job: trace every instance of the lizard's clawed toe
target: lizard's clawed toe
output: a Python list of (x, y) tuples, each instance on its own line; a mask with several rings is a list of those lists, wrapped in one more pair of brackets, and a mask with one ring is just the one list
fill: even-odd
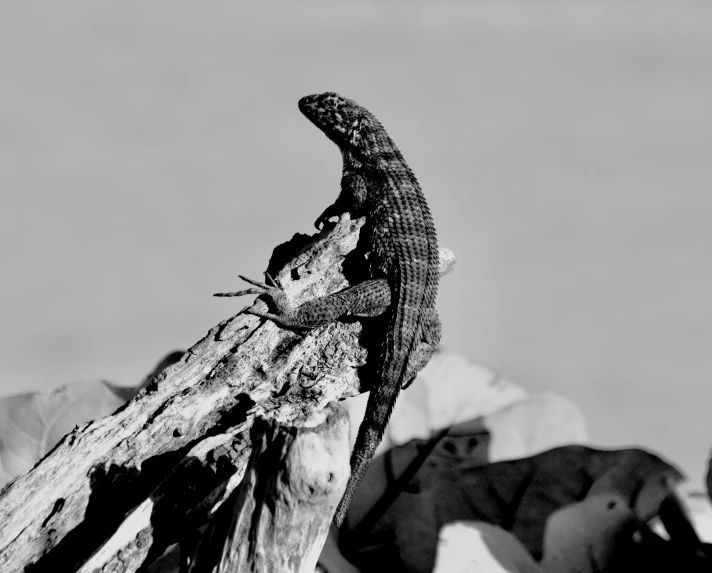
[(241, 291), (226, 293), (218, 293), (213, 296), (230, 296), (234, 297), (250, 295), (260, 295), (264, 294), (264, 290), (262, 289), (249, 288)]
[(238, 275), (241, 279), (248, 283), (253, 285), (256, 288), (248, 288), (240, 291), (217, 293), (213, 294), (214, 297), (236, 297), (248, 295), (266, 295), (271, 297), (274, 299), (279, 299), (284, 296), (283, 290), (269, 274), (265, 273), (267, 284), (247, 278), (241, 275)]
[(269, 313), (256, 310), (249, 308), (244, 311), (244, 313), (254, 315), (264, 319), (271, 320), (276, 322), (280, 322), (281, 318), (279, 316)]
[(329, 226), (333, 226), (337, 223), (331, 221), (331, 217), (320, 217), (315, 221), (314, 225), (317, 230), (321, 231)]
[(240, 279), (248, 283), (265, 290), (269, 290), (269, 286), (267, 284), (251, 279), (248, 278), (242, 275), (238, 275)]
[[(274, 289), (282, 290), (273, 278), (267, 273), (265, 273), (267, 284), (248, 278), (242, 275), (238, 275), (240, 279), (261, 289), (267, 292)], [(243, 292), (247, 292), (246, 293), (250, 290), (255, 290), (253, 289), (249, 289)], [(262, 294), (260, 293), (250, 293), (253, 294)]]

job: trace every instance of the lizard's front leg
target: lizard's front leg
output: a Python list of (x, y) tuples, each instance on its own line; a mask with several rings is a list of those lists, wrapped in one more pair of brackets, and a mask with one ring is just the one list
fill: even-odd
[(332, 217), (340, 217), (344, 213), (349, 210), (347, 206), (343, 205), (337, 198), (337, 201), (325, 209), (322, 213), (316, 220), (314, 224), (315, 227), (320, 230)]
[(315, 228), (320, 229), (332, 217), (339, 217), (346, 212), (355, 213), (363, 204), (366, 200), (367, 196), (367, 186), (363, 175), (359, 173), (358, 169), (354, 169), (349, 163), (345, 163), (344, 166), (341, 181), (341, 188), (340, 193), (335, 202), (324, 210), (315, 222)]
[(390, 287), (385, 279), (376, 279), (368, 280), (335, 293), (307, 301), (296, 307), (292, 307), (284, 292), (269, 275), (266, 275), (269, 285), (240, 276), (239, 277), (254, 286), (239, 292), (219, 293), (213, 296), (265, 295), (275, 312), (269, 313), (249, 309), (246, 312), (271, 320), (287, 328), (312, 328), (333, 322), (341, 317), (350, 316), (360, 317), (369, 316), (376, 316), (384, 312), (390, 303), (391, 296)]

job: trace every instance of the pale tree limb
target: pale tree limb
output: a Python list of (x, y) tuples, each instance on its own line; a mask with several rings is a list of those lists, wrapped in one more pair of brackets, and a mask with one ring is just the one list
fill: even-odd
[[(357, 341), (360, 323), (338, 323), (304, 333), (293, 333), (249, 315), (238, 315), (212, 328), (206, 337), (189, 350), (181, 361), (169, 368), (131, 402), (111, 416), (75, 429), (29, 472), (7, 485), (0, 495), (0, 571), (20, 571), (33, 564), (28, 570), (74, 570), (122, 523), (125, 512), (145, 499), (197, 441), (208, 435), (221, 433), (260, 414), (287, 423), (308, 410), (359, 392), (356, 369), (366, 358)], [(318, 236), (316, 242), (279, 275), (289, 297), (296, 303), (348, 286), (340, 271), (344, 256), (355, 248), (362, 221), (342, 220), (335, 228)], [(304, 280), (289, 281), (292, 276), (304, 275)]]
[[(0, 571), (75, 571), (93, 554), (94, 571), (135, 571), (152, 551), (160, 553), (167, 544), (177, 541), (176, 522), (192, 512), (195, 524), (205, 521), (217, 502), (225, 498), (240, 479), (250, 447), (243, 433), (258, 415), (287, 425), (317, 408), (359, 392), (358, 368), (364, 364), (367, 352), (359, 345), (360, 322), (339, 322), (305, 332), (291, 332), (242, 313), (216, 326), (176, 364), (165, 371), (132, 401), (111, 416), (75, 429), (29, 472), (8, 485), (0, 493)], [(282, 247), (283, 258), (290, 258), (298, 241), (303, 248), (276, 277), (294, 304), (347, 287), (342, 271), (343, 260), (355, 249), (363, 220), (350, 221), (346, 216), (333, 228), (307, 240), (297, 237)], [(443, 258), (443, 269), (449, 270), (453, 263), (452, 256)], [(190, 507), (180, 506), (187, 493)], [(267, 308), (258, 301), (256, 309)]]
[(290, 427), (258, 419), (251, 430), (252, 454), (243, 481), (231, 500), (223, 505), (210, 535), (206, 535), (197, 557), (188, 569), (190, 573), (227, 573), (235, 571), (256, 571), (290, 573), (313, 573), (328, 532), (334, 511), (343, 494), (350, 473), (349, 460), (350, 455), (348, 415), (342, 407), (331, 404), (324, 409), (315, 411), (300, 426)]
[(209, 520), (211, 515), (235, 489), (242, 479), (243, 471), (250, 453), (250, 444), (242, 432), (250, 426), (246, 423), (234, 428), (229, 432), (201, 440), (147, 498), (127, 514), (124, 520), (118, 528), (76, 573), (90, 573), (98, 570), (117, 573), (132, 572), (160, 555), (164, 548), (177, 541), (183, 542), (188, 550), (190, 534), (197, 535), (197, 530)]
[[(149, 548), (154, 549), (154, 558), (167, 546), (179, 539), (178, 534), (161, 540), (156, 537), (156, 531), (177, 530), (191, 533), (190, 537), (181, 537), (181, 560), (192, 557), (198, 529), (211, 519), (211, 528), (215, 525), (216, 510), (228, 513), (225, 519), (230, 520), (235, 503), (234, 497), (226, 502), (224, 508), (220, 505), (242, 479), (245, 461), (249, 453), (250, 440), (240, 433), (247, 427), (243, 424), (226, 433), (199, 443), (149, 497), (129, 514), (122, 525), (78, 572), (89, 573), (96, 570), (119, 572), (134, 572), (141, 564), (150, 563)], [(454, 265), (454, 257), (450, 251), (442, 249), (440, 255), (440, 273), (445, 274), (451, 271)], [(185, 496), (185, 489), (192, 491), (190, 496)], [(148, 544), (145, 540), (151, 540), (154, 545)]]

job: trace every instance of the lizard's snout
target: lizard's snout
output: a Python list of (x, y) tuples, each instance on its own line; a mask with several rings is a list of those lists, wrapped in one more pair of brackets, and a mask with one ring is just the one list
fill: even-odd
[(301, 112), (306, 115), (311, 111), (314, 110), (317, 104), (317, 95), (309, 95), (301, 98), (298, 103), (298, 106)]

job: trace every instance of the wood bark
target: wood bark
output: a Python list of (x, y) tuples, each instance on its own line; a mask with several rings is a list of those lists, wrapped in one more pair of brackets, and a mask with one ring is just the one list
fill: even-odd
[[(168, 544), (178, 541), (182, 531), (202, 525), (217, 505), (227, 497), (240, 480), (251, 448), (246, 431), (257, 415), (289, 426), (310, 412), (360, 392), (358, 369), (365, 364), (367, 352), (359, 343), (361, 323), (341, 321), (309, 331), (293, 332), (248, 314), (241, 313), (213, 327), (208, 334), (129, 403), (110, 416), (76, 428), (27, 474), (18, 478), (0, 491), (0, 572), (85, 571), (132, 571), (159, 555)], [(276, 250), (269, 268), (278, 278), (293, 305), (349, 286), (342, 272), (345, 259), (352, 257), (363, 221), (344, 217), (333, 227), (313, 237), (297, 236)], [(454, 260), (448, 251), (441, 260), (443, 273), (452, 268)], [(256, 301), (256, 308), (267, 310), (263, 301)]]
[(153, 492), (127, 514), (118, 528), (76, 572), (89, 573), (100, 571), (118, 573), (134, 572), (160, 555), (165, 548), (176, 542), (181, 542), (184, 555), (198, 540), (198, 530), (206, 524), (212, 515), (230, 496), (242, 479), (244, 467), (250, 454), (250, 443), (243, 432), (249, 424), (242, 424), (223, 434), (201, 440), (170, 473)]
[(211, 533), (203, 538), (206, 542), (189, 569), (190, 573), (227, 573), (235, 571), (258, 571), (268, 573), (313, 573), (328, 532), (334, 511), (343, 494), (350, 472), (349, 424), (347, 411), (331, 403), (327, 408), (313, 412), (300, 426), (291, 427), (277, 424), (273, 421), (256, 420), (251, 431), (252, 453), (244, 478), (234, 495), (235, 503), (225, 503)]

